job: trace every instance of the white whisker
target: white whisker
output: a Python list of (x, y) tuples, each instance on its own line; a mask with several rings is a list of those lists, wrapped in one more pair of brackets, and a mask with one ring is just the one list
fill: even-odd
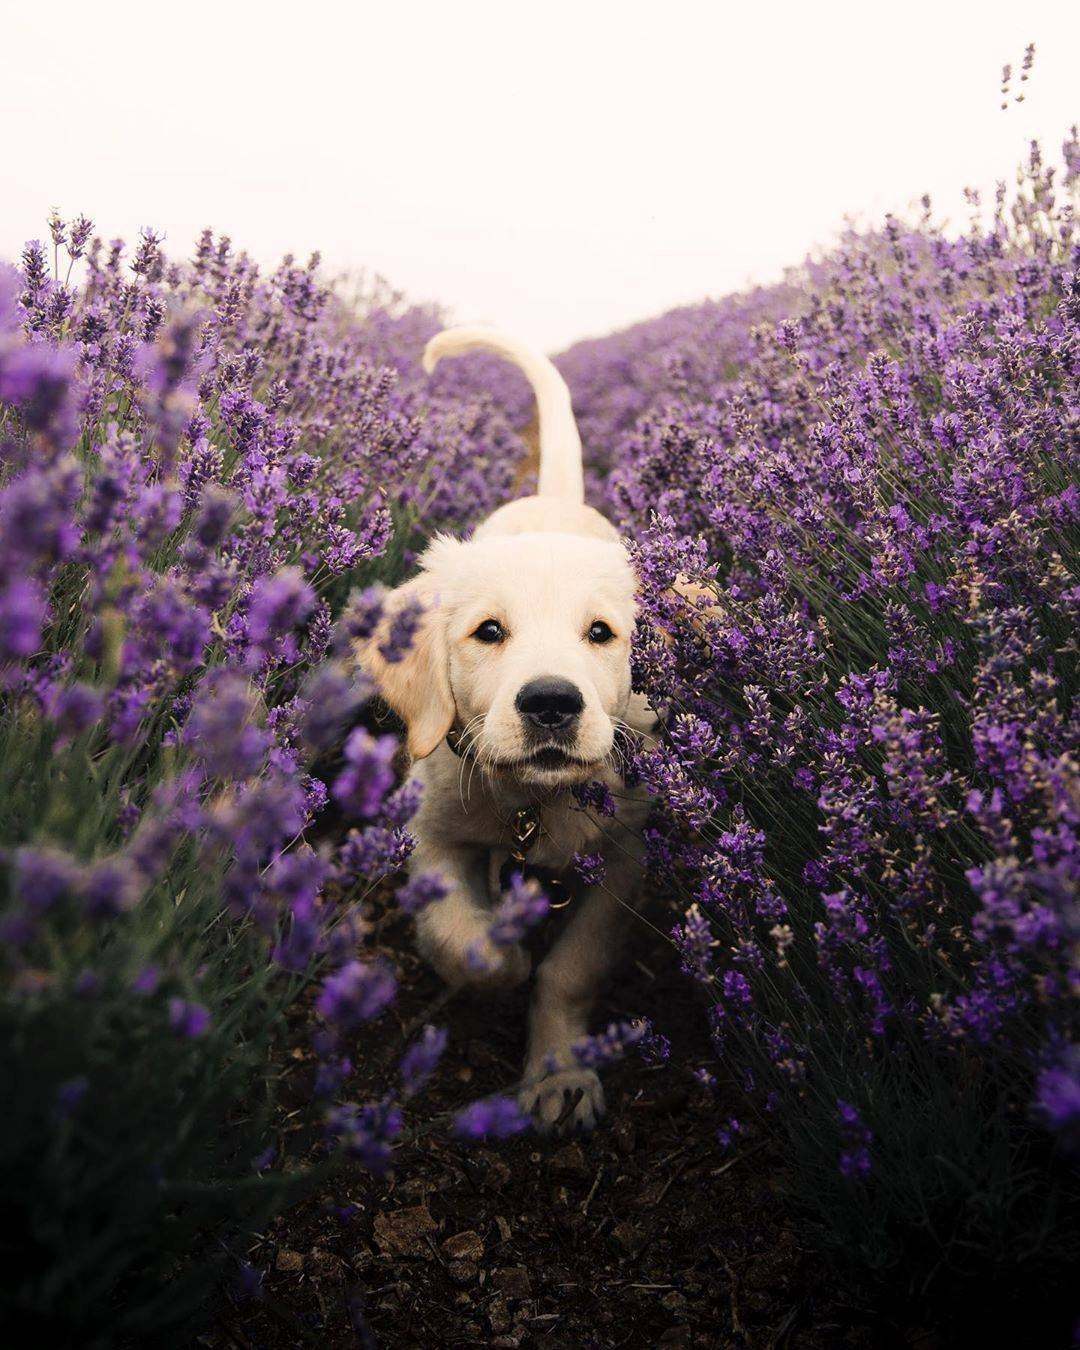
[[(472, 746), (482, 730), (480, 726), (484, 719), (484, 713), (478, 713), (466, 723), (461, 732), (459, 740), (458, 793), (463, 810), (467, 811), (467, 799), (471, 794), (471, 783), (473, 767), (473, 757), (470, 753)], [(465, 770), (467, 762), (469, 766), (469, 776), (467, 785), (465, 779)]]

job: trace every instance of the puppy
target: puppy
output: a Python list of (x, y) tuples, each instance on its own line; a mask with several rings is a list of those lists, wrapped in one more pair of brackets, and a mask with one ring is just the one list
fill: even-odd
[[(467, 542), (438, 536), (421, 558), (419, 574), (390, 594), (384, 624), (403, 606), (422, 606), (419, 631), (405, 658), (390, 664), (379, 651), (385, 627), (364, 645), (359, 657), (383, 696), (406, 723), (414, 777), (423, 784), (422, 804), (411, 828), (417, 840), (410, 871), (439, 873), (451, 893), (422, 911), (417, 922), (421, 953), (450, 984), (492, 989), (517, 985), (529, 975), (530, 959), (521, 946), (496, 947), (487, 935), (500, 872), (525, 858), (571, 886), (561, 928), (537, 972), (520, 1100), (542, 1130), (590, 1129), (605, 1108), (596, 1072), (576, 1065), (571, 1048), (584, 1034), (597, 985), (615, 956), (618, 933), (633, 906), (640, 875), (641, 830), (648, 807), (642, 792), (625, 789), (618, 770), (621, 730), (647, 731), (652, 719), (641, 698), (631, 695), (630, 644), (636, 616), (635, 577), (615, 528), (584, 501), (581, 445), (566, 384), (550, 361), (497, 332), (465, 326), (441, 332), (427, 344), (423, 366), (430, 373), (443, 358), (482, 348), (509, 358), (523, 370), (536, 394), (539, 429), (539, 492), (496, 509)], [(580, 809), (569, 789), (594, 779), (608, 786), (618, 805), (613, 819)], [(571, 861), (575, 853), (603, 854), (607, 864), (602, 885), (574, 888)]]

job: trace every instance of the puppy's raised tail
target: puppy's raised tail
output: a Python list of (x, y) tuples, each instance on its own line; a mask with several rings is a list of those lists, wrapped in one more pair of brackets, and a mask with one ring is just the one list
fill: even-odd
[(548, 358), (498, 331), (478, 326), (462, 326), (443, 330), (426, 344), (422, 365), (429, 375), (441, 359), (475, 350), (485, 350), (509, 359), (523, 371), (534, 390), (538, 411), (540, 460), (538, 495), (582, 503), (584, 498), (581, 442), (573, 412), (569, 390), (562, 376)]

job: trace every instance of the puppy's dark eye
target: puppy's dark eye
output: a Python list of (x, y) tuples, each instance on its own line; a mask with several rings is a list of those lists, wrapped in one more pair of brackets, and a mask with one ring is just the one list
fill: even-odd
[(607, 623), (601, 620), (596, 620), (590, 627), (588, 631), (588, 637), (589, 641), (600, 646), (612, 640), (615, 636), (613, 631)]
[(506, 636), (505, 630), (497, 620), (489, 619), (481, 623), (472, 635), (477, 640), (486, 644), (496, 644), (502, 642)]

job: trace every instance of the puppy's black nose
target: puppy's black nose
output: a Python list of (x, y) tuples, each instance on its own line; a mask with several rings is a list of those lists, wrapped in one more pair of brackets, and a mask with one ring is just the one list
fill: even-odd
[(584, 707), (584, 701), (580, 691), (575, 685), (566, 679), (550, 676), (544, 676), (530, 681), (519, 690), (514, 704), (524, 720), (533, 728), (543, 731), (564, 731), (577, 719)]

